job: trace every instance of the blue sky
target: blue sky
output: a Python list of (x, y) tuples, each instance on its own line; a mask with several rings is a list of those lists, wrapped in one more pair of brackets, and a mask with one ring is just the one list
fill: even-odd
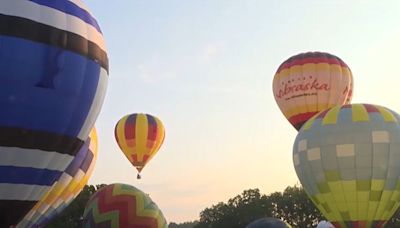
[[(272, 91), (272, 80), (277, 67), (290, 56), (307, 51), (324, 51), (339, 56), (350, 66), (354, 77), (354, 103), (364, 102), (383, 105), (400, 112), (400, 103), (396, 94), (399, 82), (398, 65), (398, 54), (400, 50), (400, 2), (394, 0), (381, 3), (377, 1), (295, 1), (233, 0), (171, 1), (153, 0), (114, 0), (113, 2), (86, 0), (87, 4), (98, 21), (103, 31), (107, 45), (110, 62), (110, 72), (108, 90), (102, 110), (96, 124), (99, 136), (99, 159), (90, 184), (122, 182), (133, 185), (148, 193), (163, 211), (168, 221), (180, 222), (197, 219), (202, 209), (234, 196), (249, 188), (258, 188), (265, 194), (282, 190), (287, 186), (298, 183), (292, 161), (292, 145), (297, 132), (285, 119), (275, 102)], [(136, 180), (136, 172), (115, 143), (113, 132), (116, 122), (127, 113), (143, 112), (153, 114), (162, 120), (166, 129), (166, 139), (159, 152), (143, 171), (143, 177), (140, 181)]]

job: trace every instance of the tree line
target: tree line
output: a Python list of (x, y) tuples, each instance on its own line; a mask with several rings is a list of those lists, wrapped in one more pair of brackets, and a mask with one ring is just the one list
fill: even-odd
[[(267, 195), (260, 193), (259, 189), (251, 189), (245, 190), (240, 194), (230, 199), (226, 202), (220, 202), (202, 210), (198, 221), (192, 221), (178, 224), (173, 222), (169, 223), (169, 228), (243, 228), (251, 222), (259, 218), (266, 217), (273, 217), (281, 219), (289, 223), (294, 227), (316, 227), (319, 221), (326, 219), (319, 211), (309, 199), (303, 188), (298, 186), (289, 186), (282, 192), (277, 192)], [(81, 227), (81, 224), (84, 208), (91, 195), (98, 189), (105, 185), (87, 185), (74, 201), (56, 218), (46, 227), (51, 228), (64, 228)], [(400, 227), (400, 214), (398, 211), (389, 222), (386, 227)]]

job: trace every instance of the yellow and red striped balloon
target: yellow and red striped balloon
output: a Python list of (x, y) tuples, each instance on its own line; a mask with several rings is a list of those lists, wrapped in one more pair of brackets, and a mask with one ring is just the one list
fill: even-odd
[(273, 90), (275, 99), (282, 112), (291, 124), (298, 130), (299, 130), (304, 123), (314, 115), (319, 112), (337, 105), (341, 105), (350, 103), (352, 97), (353, 85), (353, 79), (351, 71), (345, 62), (336, 56), (327, 53), (319, 52), (303, 53), (293, 56), (282, 63), (279, 67), (273, 79)]
[[(127, 115), (120, 119), (116, 125), (115, 130), (115, 138), (120, 148), (131, 163), (138, 171), (140, 173), (144, 167), (158, 151), (164, 140), (165, 132), (163, 124), (157, 117), (147, 114), (137, 113)], [(140, 178), (139, 174), (137, 178)]]

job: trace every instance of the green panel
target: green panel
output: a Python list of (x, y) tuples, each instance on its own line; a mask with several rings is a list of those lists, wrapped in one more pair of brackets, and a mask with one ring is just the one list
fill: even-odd
[(327, 171), (329, 170), (325, 171), (325, 177), (328, 182), (330, 182), (339, 181), (340, 179), (340, 175), (338, 171)]
[(369, 191), (371, 188), (371, 181), (369, 180), (358, 180), (356, 181), (357, 191)]
[(331, 210), (330, 206), (326, 203), (322, 203), (321, 205), (324, 210), (328, 213), (331, 213), (332, 210)]
[(330, 192), (330, 190), (328, 184), (325, 182), (321, 183), (316, 184), (318, 185), (319, 192), (322, 193), (326, 193)]
[(351, 220), (350, 219), (350, 213), (347, 211), (343, 212), (340, 212), (341, 218), (345, 221)]
[(371, 191), (370, 194), (369, 200), (372, 201), (380, 201), (382, 193), (382, 191)]

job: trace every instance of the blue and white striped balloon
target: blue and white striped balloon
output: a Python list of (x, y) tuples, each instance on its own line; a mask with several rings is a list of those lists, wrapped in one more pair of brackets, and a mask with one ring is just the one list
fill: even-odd
[(95, 19), (80, 0), (0, 0), (0, 228), (16, 224), (48, 190), (58, 179), (80, 149), (92, 128), (101, 108), (106, 91), (108, 76), (108, 59), (102, 33)]

